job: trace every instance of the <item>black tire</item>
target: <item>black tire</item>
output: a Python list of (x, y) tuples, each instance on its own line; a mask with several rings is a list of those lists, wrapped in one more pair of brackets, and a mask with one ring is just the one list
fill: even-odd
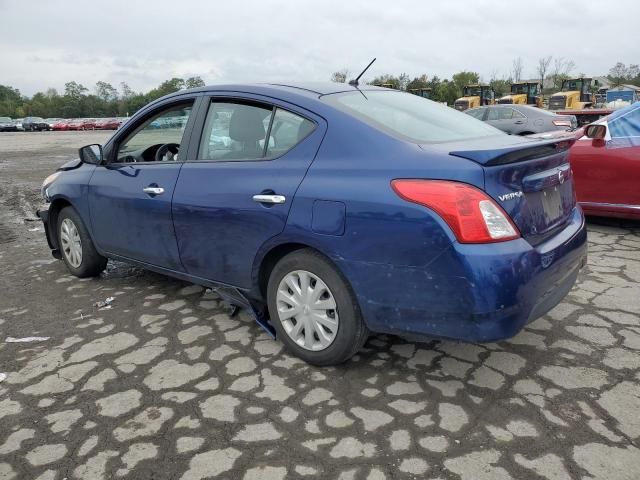
[[(277, 263), (270, 274), (267, 290), (267, 301), (272, 325), (274, 326), (278, 339), (282, 341), (288, 350), (298, 357), (310, 364), (318, 366), (336, 365), (344, 362), (357, 353), (367, 340), (369, 332), (364, 322), (354, 293), (350, 285), (341, 273), (326, 257), (311, 249), (301, 249), (288, 254)], [(315, 275), (327, 285), (334, 297), (339, 317), (338, 331), (332, 343), (323, 350), (315, 351), (307, 350), (296, 343), (286, 332), (279, 318), (276, 298), (278, 288), (285, 275), (297, 270), (305, 270)]]
[[(73, 275), (82, 278), (97, 276), (106, 268), (107, 263), (107, 259), (98, 253), (94, 245), (82, 220), (73, 207), (67, 206), (60, 211), (58, 218), (56, 229), (58, 244), (62, 258), (68, 269)], [(65, 220), (71, 221), (76, 228), (80, 239), (80, 245), (82, 253), (81, 263), (75, 267), (70, 260), (61, 240), (62, 232), (62, 225)]]

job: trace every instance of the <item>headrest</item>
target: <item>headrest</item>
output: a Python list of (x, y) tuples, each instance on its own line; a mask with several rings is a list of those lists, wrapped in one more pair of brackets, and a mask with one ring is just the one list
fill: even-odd
[(256, 142), (265, 138), (265, 131), (263, 121), (264, 116), (259, 109), (251, 106), (243, 105), (237, 105), (230, 120), (229, 131), (229, 135), (232, 140), (243, 142)]

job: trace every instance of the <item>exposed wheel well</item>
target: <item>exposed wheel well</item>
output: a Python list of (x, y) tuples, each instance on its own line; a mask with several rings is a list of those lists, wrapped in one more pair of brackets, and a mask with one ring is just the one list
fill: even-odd
[(55, 248), (59, 248), (57, 235), (56, 231), (56, 227), (58, 222), (58, 216), (61, 210), (66, 207), (72, 205), (67, 200), (61, 199), (54, 200), (49, 208), (49, 228), (51, 240)]
[(266, 254), (261, 263), (258, 275), (258, 284), (259, 292), (263, 299), (266, 299), (267, 289), (270, 274), (275, 266), (281, 258), (294, 251), (306, 248), (312, 248), (307, 245), (298, 243), (285, 243), (287, 244), (282, 244), (275, 247)]

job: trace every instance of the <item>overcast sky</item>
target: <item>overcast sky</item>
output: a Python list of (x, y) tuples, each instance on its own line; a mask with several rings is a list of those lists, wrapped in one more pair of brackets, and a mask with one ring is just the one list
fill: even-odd
[(356, 75), (372, 57), (378, 57), (367, 77), (387, 73), (446, 77), (461, 70), (478, 71), (486, 81), (494, 74), (508, 77), (514, 57), (522, 56), (525, 78), (534, 77), (538, 57), (550, 55), (572, 59), (576, 65), (573, 74), (604, 75), (615, 62), (640, 63), (639, 11), (637, 0), (579, 1), (530, 0), (524, 3), (504, 0), (391, 1), (367, 0), (241, 0), (225, 1), (201, 0), (106, 0), (0, 0), (0, 84), (10, 85), (29, 95), (52, 86), (63, 91), (65, 81), (76, 80), (92, 90), (99, 79), (116, 85), (125, 80), (135, 91), (145, 91), (174, 76), (200, 75), (206, 83), (328, 80), (332, 72), (343, 68)]

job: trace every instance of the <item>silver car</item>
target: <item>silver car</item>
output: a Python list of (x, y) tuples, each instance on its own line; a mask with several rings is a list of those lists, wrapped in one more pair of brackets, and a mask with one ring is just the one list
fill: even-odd
[(543, 109), (525, 105), (503, 105), (497, 105), (485, 106), (464, 111), (473, 117), (486, 122), (499, 129), (509, 134), (516, 135), (526, 135), (558, 130), (571, 130), (577, 128), (577, 118), (573, 115), (560, 115)]

